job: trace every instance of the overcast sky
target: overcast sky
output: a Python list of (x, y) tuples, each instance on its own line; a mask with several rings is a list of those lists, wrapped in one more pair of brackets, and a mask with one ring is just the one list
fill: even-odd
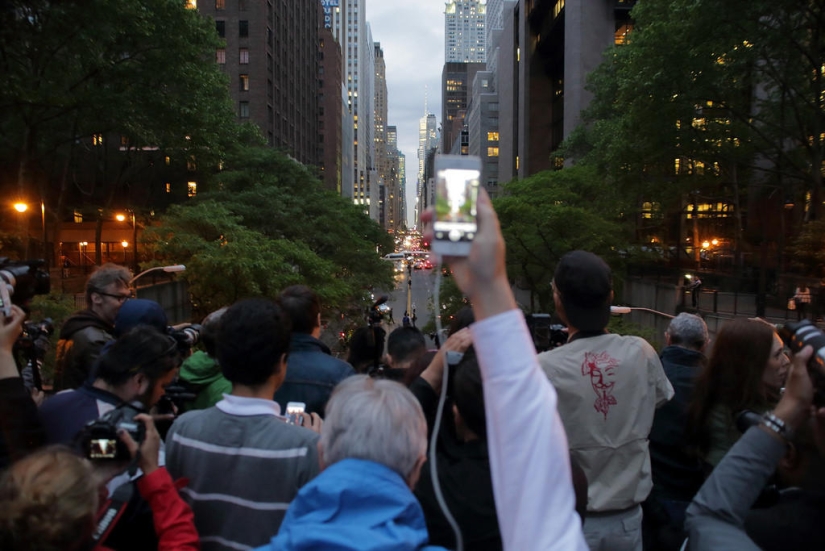
[(406, 172), (408, 223), (412, 221), (418, 163), (417, 157), (419, 120), (425, 113), (425, 93), (429, 112), (434, 113), (441, 124), (441, 74), (444, 62), (444, 16), (445, 2), (441, 0), (422, 0), (412, 1), (390, 0), (366, 0), (366, 19), (371, 25), (373, 40), (380, 43), (384, 54), (388, 92), (388, 126), (396, 125), (398, 132), (398, 146), (406, 158)]

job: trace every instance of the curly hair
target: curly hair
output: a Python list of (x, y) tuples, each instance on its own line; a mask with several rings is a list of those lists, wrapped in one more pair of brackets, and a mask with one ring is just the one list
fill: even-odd
[(9, 551), (35, 550), (44, 551), (61, 551), (78, 549), (91, 537), (98, 505), (98, 488), (88, 464), (64, 446), (52, 446), (42, 449), (14, 463), (0, 478), (0, 548)]

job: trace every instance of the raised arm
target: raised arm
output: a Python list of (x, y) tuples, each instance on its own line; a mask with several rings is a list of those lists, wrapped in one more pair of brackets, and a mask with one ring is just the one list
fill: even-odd
[(522, 314), (518, 309), (507, 279), (505, 264), (505, 247), (497, 218), (487, 194), (481, 190), (478, 203), (479, 229), (468, 258), (446, 258), (460, 289), (470, 298), (477, 322), (470, 328), (483, 376), (489, 452), (497, 512), (505, 550), (587, 550), (575, 505), (566, 435), (556, 409), (556, 393), (540, 369), (532, 340)]

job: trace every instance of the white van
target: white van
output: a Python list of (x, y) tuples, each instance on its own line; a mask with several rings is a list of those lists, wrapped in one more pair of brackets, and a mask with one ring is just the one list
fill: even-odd
[(400, 252), (398, 253), (390, 253), (384, 256), (383, 259), (385, 260), (394, 261), (401, 260), (405, 260), (405, 254)]

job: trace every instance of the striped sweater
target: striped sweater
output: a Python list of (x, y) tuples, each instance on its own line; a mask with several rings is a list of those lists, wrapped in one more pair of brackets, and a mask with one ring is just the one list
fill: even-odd
[(166, 446), (167, 468), (175, 479), (185, 477), (190, 481), (180, 492), (192, 508), (203, 550), (247, 550), (266, 543), (278, 530), (288, 507), (300, 488), (318, 473), (317, 435), (308, 429), (286, 424), (280, 417), (278, 405), (272, 401), (227, 396), (215, 406), (204, 410), (188, 412), (176, 420), (167, 435)]

